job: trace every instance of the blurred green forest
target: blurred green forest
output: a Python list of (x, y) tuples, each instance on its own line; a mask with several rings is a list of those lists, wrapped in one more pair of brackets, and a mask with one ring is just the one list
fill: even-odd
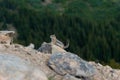
[(120, 68), (120, 0), (0, 0), (0, 30), (5, 30), (16, 29), (18, 34), (16, 41), (17, 42), (22, 44), (27, 45), (31, 42), (35, 44), (37, 49), (40, 46), (43, 41), (49, 42), (50, 41), (49, 37), (51, 34), (55, 34), (59, 40), (63, 41), (65, 44), (67, 39), (69, 39), (70, 43), (70, 47), (66, 50), (68, 50), (75, 53), (81, 57), (86, 60), (93, 60), (104, 64), (108, 64), (116, 68)]

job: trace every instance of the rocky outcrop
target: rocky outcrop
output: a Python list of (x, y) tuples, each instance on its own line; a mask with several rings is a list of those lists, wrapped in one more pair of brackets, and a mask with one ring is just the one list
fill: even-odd
[(63, 78), (63, 80), (83, 80), (81, 79), (80, 79), (68, 74), (66, 74)]
[(50, 44), (52, 43), (43, 42), (41, 46), (42, 47), (39, 47), (38, 51), (43, 53), (52, 54), (59, 52), (63, 53), (61, 52), (67, 52), (65, 50), (56, 45)]
[(45, 74), (43, 73), (45, 72), (43, 72), (37, 68), (33, 67), (32, 64), (31, 64), (26, 61), (25, 61), (22, 59), (16, 56), (9, 54), (4, 53), (0, 53), (0, 80), (48, 80)]
[(3, 44), (9, 44), (13, 43), (13, 39), (15, 32), (13, 31), (0, 31), (0, 43)]
[(116, 69), (113, 69), (109, 66), (104, 66), (99, 63), (92, 62), (88, 62), (82, 59), (73, 53), (68, 52), (62, 48), (56, 45), (49, 43), (43, 43), (39, 49), (37, 50), (34, 49), (34, 45), (32, 44), (28, 45), (30, 46), (25, 46), (18, 44), (12, 44), (0, 43), (0, 80), (48, 80), (46, 79), (53, 80), (120, 80), (120, 70)]
[(94, 75), (96, 70), (94, 67), (95, 66), (93, 66), (76, 55), (69, 52), (65, 52), (67, 53), (56, 53), (52, 54), (48, 62), (48, 66), (50, 67), (56, 72), (61, 75), (66, 75), (67, 74), (71, 75), (75, 77), (84, 78), (88, 78)]
[(42, 52), (43, 53), (48, 53), (53, 54), (59, 52), (66, 52), (64, 49), (69, 47), (69, 41), (68, 44), (66, 46), (60, 41), (57, 39), (55, 35), (50, 35), (51, 41), (52, 42), (46, 43), (48, 42), (43, 42), (41, 46), (39, 47), (38, 51)]
[(39, 51), (43, 53), (52, 53), (52, 45), (49, 43), (43, 42), (41, 46), (38, 50)]
[(30, 43), (27, 47), (27, 48), (31, 48), (34, 49), (35, 47), (36, 46), (32, 43)]
[(109, 66), (108, 65), (104, 66), (99, 63), (92, 62), (88, 62), (96, 68), (96, 74), (93, 76), (94, 80), (120, 80), (120, 70), (114, 69), (113, 69)]

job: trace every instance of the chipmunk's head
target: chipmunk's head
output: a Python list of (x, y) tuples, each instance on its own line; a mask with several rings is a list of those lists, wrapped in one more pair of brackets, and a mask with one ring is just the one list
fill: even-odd
[(51, 39), (56, 38), (55, 34), (51, 35), (50, 36)]

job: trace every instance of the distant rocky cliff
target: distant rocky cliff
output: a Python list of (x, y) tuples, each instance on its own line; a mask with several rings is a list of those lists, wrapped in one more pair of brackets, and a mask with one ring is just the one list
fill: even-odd
[[(1, 40), (0, 47), (0, 80), (120, 80), (120, 70), (114, 69), (113, 69), (109, 66), (104, 66), (99, 63), (91, 62), (93, 61), (88, 62), (84, 60), (78, 56), (70, 52), (67, 52), (67, 51), (51, 42), (50, 43), (44, 42), (38, 50), (35, 50), (34, 48), (34, 44), (30, 44), (29, 46), (25, 46), (18, 44), (15, 43), (11, 43), (12, 39), (12, 36), (7, 36), (9, 40), (3, 39), (0, 35), (0, 42)], [(8, 33), (4, 32), (7, 33), (3, 36), (6, 36), (6, 34), (10, 34), (11, 32)], [(3, 40), (5, 41), (2, 41)]]

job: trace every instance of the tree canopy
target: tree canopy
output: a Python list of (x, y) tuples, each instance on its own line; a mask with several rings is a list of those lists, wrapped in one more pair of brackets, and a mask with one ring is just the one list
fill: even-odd
[[(16, 41), (22, 44), (27, 45), (31, 42), (35, 44), (37, 49), (40, 45), (44, 41), (50, 42), (49, 37), (51, 34), (55, 34), (58, 38), (59, 39), (64, 42), (68, 39), (70, 40), (70, 46), (68, 50), (77, 54), (81, 57), (87, 60), (93, 60), (98, 61), (104, 64), (109, 64), (113, 66), (114, 67), (120, 68), (120, 66), (118, 66), (120, 62), (120, 57), (119, 59), (120, 53), (120, 0), (18, 0), (0, 0), (0, 30), (5, 30), (10, 28), (11, 26), (7, 25), (12, 23), (12, 27), (16, 29), (18, 33), (18, 37)], [(51, 1), (48, 4), (47, 1)]]

